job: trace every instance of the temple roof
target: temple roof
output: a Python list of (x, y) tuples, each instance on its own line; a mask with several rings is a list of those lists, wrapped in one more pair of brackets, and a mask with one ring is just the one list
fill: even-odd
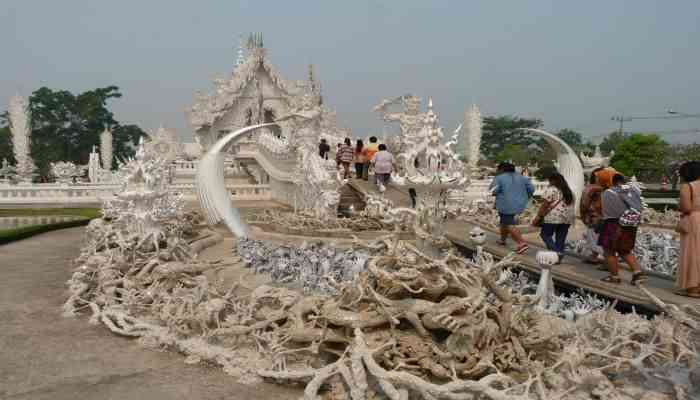
[(266, 49), (261, 47), (262, 39), (260, 38), (258, 45), (248, 44), (248, 54), (244, 61), (236, 66), (228, 79), (224, 78), (214, 79), (215, 89), (211, 94), (204, 94), (200, 92), (196, 93), (195, 101), (191, 109), (190, 122), (197, 129), (207, 126), (211, 126), (216, 120), (224, 115), (243, 94), (247, 85), (255, 79), (260, 68), (269, 76), (270, 80), (280, 91), (284, 97), (291, 98), (300, 94), (300, 88), (298, 84), (285, 80), (278, 72), (268, 59)]

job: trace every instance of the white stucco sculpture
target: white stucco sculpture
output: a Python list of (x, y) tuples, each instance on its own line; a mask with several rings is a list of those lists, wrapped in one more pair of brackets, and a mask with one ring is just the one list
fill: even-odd
[(28, 101), (21, 96), (17, 95), (11, 98), (8, 109), (10, 130), (12, 134), (13, 153), (15, 157), (16, 163), (15, 167), (17, 179), (20, 183), (28, 184), (32, 182), (34, 172), (36, 168), (30, 154), (31, 142), (31, 119)]
[(603, 156), (599, 145), (596, 145), (595, 151), (592, 156), (588, 156), (581, 151), (580, 156), (581, 160), (586, 172), (589, 172), (596, 168), (601, 167), (609, 167), (611, 158), (614, 156), (614, 150), (606, 157)]
[(557, 136), (544, 130), (531, 128), (523, 128), (521, 129), (542, 136), (548, 144), (554, 149), (557, 155), (557, 168), (564, 177), (573, 193), (576, 200), (576, 210), (578, 210), (578, 206), (585, 183), (584, 170), (579, 158), (571, 147)]
[(232, 206), (230, 195), (226, 189), (224, 179), (224, 156), (223, 151), (247, 133), (254, 131), (259, 128), (276, 125), (273, 123), (249, 126), (227, 134), (220, 139), (207, 151), (198, 164), (196, 175), (196, 190), (202, 210), (209, 224), (213, 225), (223, 221), (231, 232), (238, 237), (246, 237), (248, 232), (246, 224), (241, 220), (239, 212)]
[[(398, 139), (398, 149), (393, 150), (394, 153), (401, 153), (407, 151), (414, 145), (418, 143), (421, 137), (421, 131), (424, 125), (425, 114), (420, 112), (421, 99), (409, 94), (390, 99), (385, 99), (378, 105), (373, 108), (373, 112), (379, 112), (384, 122), (399, 122), (400, 128), (400, 133)], [(404, 112), (389, 112), (388, 107), (401, 103), (404, 107)]]
[(474, 104), (465, 111), (465, 131), (464, 136), (465, 156), (465, 160), (470, 171), (475, 171), (480, 157), (480, 149), (483, 124), (479, 108)]
[(56, 181), (62, 184), (71, 184), (74, 177), (78, 177), (83, 175), (85, 168), (84, 166), (79, 166), (71, 162), (60, 161), (55, 163), (50, 163), (51, 173), (56, 179)]
[(106, 128), (100, 135), (100, 152), (102, 164), (102, 168), (107, 171), (110, 171), (112, 168), (113, 152), (113, 137), (112, 132), (110, 128)]

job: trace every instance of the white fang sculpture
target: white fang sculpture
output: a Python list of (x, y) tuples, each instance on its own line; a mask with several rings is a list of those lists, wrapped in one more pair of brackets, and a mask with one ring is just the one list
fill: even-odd
[(265, 123), (246, 127), (225, 135), (212, 146), (201, 159), (197, 166), (196, 179), (196, 188), (201, 207), (209, 224), (214, 225), (223, 221), (231, 232), (238, 237), (246, 237), (248, 232), (246, 224), (241, 220), (239, 212), (231, 204), (231, 198), (225, 187), (224, 176), (224, 157), (222, 151), (244, 135), (259, 128), (276, 125), (272, 123)]
[(17, 95), (10, 100), (9, 109), (9, 119), (13, 145), (13, 150), (16, 162), (16, 169), (17, 179), (22, 183), (31, 183), (34, 174), (35, 166), (30, 154), (31, 138), (30, 112), (28, 101), (21, 96)]
[(537, 134), (544, 138), (547, 143), (554, 149), (557, 155), (558, 168), (559, 172), (563, 175), (574, 195), (576, 200), (576, 210), (578, 210), (578, 206), (584, 186), (584, 170), (579, 158), (570, 146), (555, 135), (546, 131), (540, 129), (526, 128), (521, 128), (523, 130)]
[(112, 132), (110, 128), (106, 128), (100, 135), (100, 151), (101, 155), (102, 167), (104, 170), (109, 171), (112, 169), (113, 151), (113, 139)]

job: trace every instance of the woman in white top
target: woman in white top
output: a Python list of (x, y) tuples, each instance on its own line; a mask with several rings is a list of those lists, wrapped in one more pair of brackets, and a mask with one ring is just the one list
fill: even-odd
[(567, 235), (570, 227), (575, 222), (575, 200), (572, 192), (568, 184), (562, 175), (558, 173), (553, 173), (548, 179), (550, 185), (545, 191), (543, 196), (544, 200), (540, 211), (544, 218), (541, 230), (540, 235), (546, 246), (549, 250), (558, 252), (560, 263), (564, 254)]
[(392, 154), (388, 152), (385, 144), (380, 144), (378, 147), (378, 152), (372, 157), (371, 163), (374, 164), (375, 175), (380, 191), (383, 191), (385, 186), (388, 184), (393, 169), (394, 159)]

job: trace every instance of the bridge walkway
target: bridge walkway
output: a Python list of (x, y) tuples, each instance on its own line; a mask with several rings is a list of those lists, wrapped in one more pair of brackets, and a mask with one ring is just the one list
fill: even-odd
[[(606, 276), (607, 272), (597, 270), (596, 266), (584, 263), (580, 258), (573, 256), (567, 256), (561, 264), (552, 268), (552, 278), (559, 287), (574, 288), (581, 288), (601, 296), (631, 305), (654, 310), (654, 306), (639, 288), (630, 285), (631, 273), (627, 271), (620, 272), (623, 281), (620, 285), (607, 283), (600, 280)], [(652, 276), (645, 285), (649, 290), (665, 302), (678, 305), (685, 304), (700, 305), (700, 299), (690, 298), (673, 294), (674, 282), (668, 279)], [(464, 221), (451, 220), (446, 222), (445, 227), (448, 239), (459, 246), (474, 251), (476, 246), (468, 240), (468, 234), (477, 224)], [(529, 240), (530, 250), (522, 255), (517, 255), (516, 259), (524, 270), (537, 274), (542, 270), (534, 258), (537, 252), (546, 249), (541, 241)], [(487, 239), (483, 249), (499, 258), (504, 257), (515, 250), (514, 245), (504, 247), (497, 244), (498, 234), (495, 230), (487, 226), (479, 225), (486, 233)], [(393, 201), (395, 206), (410, 206), (410, 198), (404, 189), (389, 185), (385, 193), (386, 197)], [(350, 185), (357, 191), (364, 194), (379, 194), (377, 187), (369, 182), (359, 180), (351, 180)]]

